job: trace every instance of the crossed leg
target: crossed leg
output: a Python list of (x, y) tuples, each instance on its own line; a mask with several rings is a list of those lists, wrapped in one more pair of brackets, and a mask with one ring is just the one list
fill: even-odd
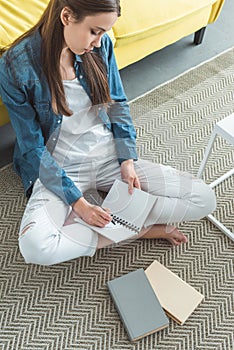
[[(215, 197), (213, 191), (201, 180), (194, 177), (188, 173), (178, 171), (170, 167), (157, 164), (142, 160), (140, 160), (135, 163), (135, 169), (140, 180), (142, 189), (156, 196), (157, 201), (146, 221), (144, 227), (137, 238), (152, 239), (158, 239), (160, 238), (168, 240), (173, 245), (179, 245), (187, 242), (187, 237), (174, 226), (174, 223), (179, 223), (185, 221), (198, 220), (205, 216), (214, 210), (215, 206)], [(118, 168), (113, 168), (108, 174), (108, 179), (103, 173), (101, 177), (103, 183), (97, 187), (108, 192), (108, 182), (120, 177)], [(99, 236), (97, 249), (114, 243), (107, 239)]]

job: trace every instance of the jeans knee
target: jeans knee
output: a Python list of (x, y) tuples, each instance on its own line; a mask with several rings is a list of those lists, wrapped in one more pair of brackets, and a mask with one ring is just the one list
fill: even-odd
[(40, 248), (42, 247), (30, 245), (30, 251), (28, 248), (27, 244), (25, 245), (23, 240), (21, 240), (19, 244), (19, 248), (22, 255), (24, 259), (27, 264), (33, 264), (49, 266), (54, 264), (52, 257), (50, 253), (44, 250)]
[(55, 264), (54, 260), (53, 247), (56, 247), (58, 238), (56, 238), (56, 235), (51, 235), (51, 238), (47, 241), (42, 238), (42, 233), (37, 229), (36, 225), (32, 225), (29, 227), (27, 227), (27, 230), (23, 230), (22, 234), (19, 238), (19, 248), (22, 255), (26, 263), (45, 265), (49, 266)]
[(209, 200), (210, 204), (210, 208), (209, 209), (211, 214), (216, 208), (217, 203), (216, 200), (216, 196), (214, 190), (209, 187), (210, 191), (210, 202)]
[(203, 203), (202, 217), (204, 217), (212, 213), (216, 208), (216, 196), (214, 190), (210, 187), (204, 183), (204, 186), (201, 195)]

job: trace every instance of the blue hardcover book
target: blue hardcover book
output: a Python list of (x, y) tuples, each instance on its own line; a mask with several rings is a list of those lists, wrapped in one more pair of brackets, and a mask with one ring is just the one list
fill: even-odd
[(108, 287), (116, 308), (128, 334), (130, 340), (134, 341), (165, 328), (169, 325), (169, 321), (147, 277), (143, 269), (139, 269), (107, 282)]

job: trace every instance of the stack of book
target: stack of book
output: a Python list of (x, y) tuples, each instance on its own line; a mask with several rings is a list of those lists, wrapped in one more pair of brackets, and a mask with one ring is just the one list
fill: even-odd
[(130, 340), (133, 341), (138, 340), (146, 336), (169, 326), (169, 321), (167, 315), (181, 325), (185, 322), (202, 300), (204, 296), (174, 273), (164, 266), (155, 260), (146, 270), (139, 269), (107, 282), (108, 287), (116, 308), (121, 318)]

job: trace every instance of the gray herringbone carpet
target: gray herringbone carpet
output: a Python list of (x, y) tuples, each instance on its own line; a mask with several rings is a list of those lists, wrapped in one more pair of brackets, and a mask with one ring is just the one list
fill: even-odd
[[(21, 216), (26, 203), (19, 179), (13, 174), (11, 165), (0, 171), (0, 198), (1, 202), (0, 251), (0, 349), (7, 350), (144, 350), (231, 350), (233, 345), (233, 326), (234, 322), (233, 303), (234, 279), (233, 266), (234, 244), (208, 221), (204, 219), (198, 222), (184, 223), (180, 229), (190, 238), (188, 244), (173, 248), (165, 241), (151, 241), (143, 240), (135, 241), (130, 244), (100, 251), (92, 258), (82, 258), (51, 267), (26, 265), (19, 252), (17, 242), (17, 233)], [(212, 129), (216, 121), (234, 112), (234, 51), (231, 50), (130, 103), (139, 138), (138, 144), (140, 157), (154, 161), (172, 165), (181, 170), (187, 170), (196, 174)], [(146, 268), (155, 258), (205, 295), (204, 300), (183, 326), (179, 326), (171, 319), (169, 328), (147, 337), (135, 343), (130, 343), (108, 293), (106, 283), (110, 279), (127, 273), (141, 267)], [(204, 176), (208, 182), (232, 167), (234, 162), (233, 149), (218, 138)], [(233, 229), (234, 223), (233, 197), (234, 189), (233, 177), (217, 187), (218, 208), (215, 214), (224, 223)]]

